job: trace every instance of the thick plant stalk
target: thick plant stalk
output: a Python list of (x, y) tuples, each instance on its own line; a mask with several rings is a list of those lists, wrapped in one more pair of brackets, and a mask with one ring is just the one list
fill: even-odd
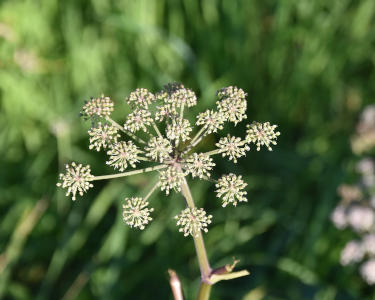
[(212, 285), (207, 283), (201, 282), (200, 288), (198, 294), (198, 300), (208, 300), (210, 296), (211, 290)]
[[(211, 285), (209, 281), (210, 275), (212, 271), (208, 259), (205, 247), (203, 237), (200, 231), (197, 236), (193, 236), (196, 252), (198, 259), (199, 264), (201, 273), (201, 284), (198, 296), (198, 300), (204, 300), (209, 299), (211, 289)], [(184, 178), (181, 185), (181, 191), (186, 200), (187, 204), (190, 208), (194, 208), (195, 204), (191, 194), (190, 189), (185, 178)]]

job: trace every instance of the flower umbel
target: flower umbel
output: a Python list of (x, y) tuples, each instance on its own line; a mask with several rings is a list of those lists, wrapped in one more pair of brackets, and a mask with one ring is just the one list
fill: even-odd
[(134, 91), (130, 93), (130, 94), (125, 100), (130, 106), (135, 107), (140, 107), (145, 108), (147, 109), (150, 104), (154, 101), (155, 101), (155, 96), (145, 88), (139, 88)]
[(269, 151), (272, 151), (272, 147), (269, 145), (275, 145), (277, 144), (276, 140), (277, 138), (280, 134), (280, 132), (274, 130), (277, 128), (277, 125), (272, 125), (271, 126), (269, 122), (262, 123), (264, 124), (258, 122), (254, 122), (251, 124), (246, 126), (248, 127), (247, 132), (246, 139), (248, 143), (252, 143), (256, 144), (257, 148), (257, 151), (260, 151), (260, 147), (264, 145), (266, 146)]
[[(109, 97), (92, 98), (82, 107), (82, 116), (92, 119), (92, 126), (88, 132), (90, 140), (89, 148), (98, 151), (105, 149), (108, 156), (106, 163), (120, 173), (98, 176), (91, 175), (89, 166), (85, 167), (74, 163), (66, 168), (66, 173), (59, 176), (62, 181), (57, 185), (67, 189), (67, 193), (75, 200), (77, 193), (82, 195), (92, 186), (91, 181), (129, 176), (149, 172), (158, 171), (157, 183), (149, 194), (144, 198), (135, 197), (127, 198), (123, 214), (125, 222), (130, 226), (142, 229), (151, 219), (149, 213), (154, 209), (149, 209), (147, 199), (156, 188), (168, 194), (172, 191), (182, 192), (189, 206), (180, 214), (178, 223), (185, 235), (195, 236), (198, 231), (207, 231), (207, 226), (211, 221), (212, 216), (207, 216), (203, 209), (196, 209), (186, 195), (187, 176), (216, 183), (216, 196), (222, 200), (222, 207), (232, 203), (234, 207), (240, 202), (247, 202), (245, 189), (247, 185), (241, 177), (233, 174), (225, 175), (216, 181), (212, 173), (215, 164), (213, 155), (220, 154), (235, 163), (250, 150), (249, 143), (257, 143), (258, 149), (264, 144), (269, 150), (275, 144), (279, 132), (275, 132), (276, 125), (271, 125), (267, 122), (263, 124), (255, 122), (248, 126), (246, 138), (228, 135), (217, 140), (216, 149), (202, 153), (193, 151), (207, 136), (223, 129), (226, 122), (231, 122), (236, 125), (247, 118), (246, 111), (247, 106), (246, 93), (241, 89), (234, 86), (225, 87), (218, 91), (217, 108), (196, 113), (195, 124), (189, 122), (194, 119), (186, 116), (188, 109), (197, 104), (197, 96), (192, 90), (179, 83), (169, 83), (160, 92), (154, 93), (144, 88), (138, 88), (129, 94), (125, 99), (131, 110), (124, 120), (118, 123), (110, 117), (115, 105)], [(136, 166), (150, 164), (140, 169)], [(137, 169), (127, 171), (130, 167)], [(196, 130), (192, 125), (198, 126)]]
[(178, 120), (173, 119), (171, 124), (168, 124), (166, 134), (169, 139), (172, 140), (176, 141), (176, 144), (178, 144), (180, 139), (184, 142), (190, 138), (189, 136), (192, 129), (188, 120), (184, 119), (181, 119), (183, 120), (177, 119)]
[(246, 141), (241, 140), (241, 138), (228, 135), (226, 136), (228, 137), (221, 138), (217, 144), (215, 145), (221, 150), (220, 152), (222, 153), (222, 157), (224, 157), (228, 156), (229, 160), (233, 160), (234, 163), (237, 163), (237, 158), (239, 158), (246, 155), (246, 151), (250, 151), (250, 147), (246, 144)]
[(195, 94), (192, 90), (185, 88), (183, 84), (177, 83), (171, 83), (166, 85), (162, 91), (158, 93), (157, 97), (166, 103), (169, 103), (177, 106), (181, 106), (186, 104), (189, 107), (195, 106), (197, 102), (197, 99)]
[(92, 128), (88, 131), (89, 136), (90, 134), (90, 138), (89, 140), (90, 144), (89, 149), (94, 149), (94, 147), (96, 151), (100, 151), (102, 147), (105, 150), (108, 146), (113, 144), (117, 142), (117, 140), (120, 136), (118, 132), (117, 128), (107, 124), (102, 125), (100, 121), (97, 126)]
[(72, 201), (76, 200), (76, 195), (77, 193), (82, 196), (84, 192), (88, 192), (86, 191), (93, 186), (90, 182), (95, 177), (91, 174), (91, 170), (89, 165), (83, 167), (82, 164), (77, 165), (74, 161), (70, 166), (66, 163), (66, 173), (59, 175), (61, 182), (57, 183), (57, 187), (67, 188), (66, 196), (72, 195)]
[(205, 110), (207, 111), (198, 114), (197, 118), (196, 125), (200, 125), (205, 127), (206, 129), (205, 135), (207, 135), (218, 131), (223, 129), (223, 125), (225, 121), (225, 117), (223, 113), (211, 110)]
[(236, 125), (243, 120), (247, 118), (246, 113), (247, 106), (246, 95), (247, 95), (243, 90), (233, 86), (229, 86), (218, 91), (217, 95), (218, 95), (219, 99), (221, 100), (217, 102), (217, 106), (219, 110), (225, 117), (228, 121), (232, 122)]
[(167, 195), (171, 192), (169, 191), (173, 189), (177, 191), (181, 191), (181, 187), (180, 186), (184, 177), (184, 173), (180, 170), (173, 166), (171, 166), (164, 170), (160, 171), (160, 175), (159, 177), (161, 190), (164, 191), (164, 189)]
[(152, 137), (149, 142), (147, 146), (145, 146), (146, 154), (147, 157), (149, 157), (155, 161), (163, 162), (165, 160), (171, 159), (171, 155), (173, 151), (173, 148), (169, 140), (162, 137)]
[(193, 153), (192, 155), (185, 160), (184, 168), (186, 169), (186, 174), (191, 174), (193, 178), (196, 177), (202, 178), (206, 177), (210, 177), (210, 172), (213, 168), (215, 165), (212, 158), (211, 158), (207, 155), (203, 153)]
[(125, 198), (126, 204), (123, 204), (123, 219), (128, 226), (138, 228), (142, 231), (145, 227), (152, 219), (149, 214), (155, 209), (151, 208), (148, 208), (149, 202), (139, 197), (133, 197), (131, 198)]
[(247, 185), (242, 179), (242, 176), (238, 176), (232, 173), (222, 176), (218, 181), (216, 185), (216, 189), (217, 197), (222, 198), (222, 206), (224, 207), (231, 203), (235, 206), (237, 205), (237, 202), (247, 202), (246, 196), (247, 192), (243, 190)]
[(143, 153), (138, 148), (132, 141), (126, 142), (119, 142), (113, 145), (111, 149), (106, 153), (110, 156), (108, 161), (106, 163), (111, 166), (112, 166), (120, 171), (124, 171), (128, 166), (128, 164), (134, 168), (136, 167), (136, 163), (140, 161), (139, 160), (138, 154)]
[(103, 117), (110, 116), (110, 115), (114, 109), (114, 105), (110, 98), (103, 95), (99, 98), (92, 98), (88, 101), (85, 104), (82, 109), (81, 115), (86, 119), (87, 119), (94, 116)]
[(212, 215), (207, 215), (203, 208), (197, 209), (199, 208), (192, 208), (188, 207), (182, 211), (179, 215), (175, 216), (176, 221), (177, 219), (177, 224), (180, 228), (179, 231), (184, 233), (184, 237), (189, 235), (194, 236), (198, 236), (200, 231), (208, 232), (207, 226), (211, 223)]
[(124, 126), (125, 129), (128, 130), (133, 133), (138, 131), (141, 129), (145, 132), (147, 132), (147, 126), (151, 125), (152, 118), (151, 120), (151, 114), (148, 110), (144, 109), (140, 109), (136, 108), (131, 114), (129, 114)]

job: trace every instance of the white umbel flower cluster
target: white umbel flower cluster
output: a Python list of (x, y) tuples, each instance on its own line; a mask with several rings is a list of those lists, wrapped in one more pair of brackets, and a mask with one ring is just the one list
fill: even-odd
[(155, 101), (155, 96), (145, 88), (139, 88), (134, 91), (130, 93), (130, 95), (124, 100), (132, 107), (137, 107), (146, 108)]
[(263, 123), (263, 124), (258, 122), (254, 122), (251, 124), (247, 125), (248, 129), (247, 130), (246, 140), (250, 143), (254, 143), (257, 147), (257, 151), (260, 151), (260, 147), (264, 145), (269, 151), (273, 151), (271, 145), (275, 145), (277, 144), (276, 140), (277, 138), (280, 134), (280, 132), (276, 131), (277, 125), (272, 125), (268, 122)]
[(175, 216), (176, 221), (177, 219), (177, 224), (180, 228), (179, 231), (183, 233), (185, 237), (189, 235), (197, 237), (201, 231), (208, 232), (207, 226), (211, 223), (212, 215), (207, 215), (203, 208), (192, 208), (188, 207), (182, 211), (179, 215)]
[(171, 159), (171, 155), (173, 151), (172, 145), (168, 139), (161, 137), (152, 137), (149, 142), (147, 146), (145, 146), (146, 156), (151, 158), (151, 159), (155, 161), (159, 161), (161, 164), (165, 160)]
[(222, 206), (225, 207), (230, 203), (236, 206), (238, 202), (247, 202), (247, 197), (246, 199), (247, 192), (244, 190), (247, 185), (242, 179), (242, 176), (238, 176), (232, 173), (222, 176), (218, 181), (216, 185), (216, 192), (218, 197), (222, 198)]
[(364, 252), (361, 246), (361, 244), (356, 241), (351, 241), (346, 244), (346, 245), (341, 253), (341, 257), (340, 261), (342, 265), (347, 265), (355, 263), (361, 261), (364, 255)]
[(219, 130), (222, 130), (226, 119), (225, 118), (224, 114), (219, 111), (209, 110), (205, 110), (207, 111), (198, 114), (197, 118), (196, 125), (204, 126), (206, 129), (205, 135), (212, 134), (210, 133), (215, 133)]
[(148, 132), (147, 126), (150, 126), (152, 121), (151, 116), (151, 114), (148, 110), (144, 109), (137, 108), (130, 114), (129, 114), (124, 126), (125, 129), (128, 130), (133, 133), (138, 131), (142, 129), (144, 132)]
[(91, 175), (89, 166), (85, 167), (74, 163), (66, 169), (66, 173), (60, 175), (61, 181), (57, 185), (67, 189), (67, 193), (75, 200), (77, 194), (81, 195), (92, 187), (91, 181), (122, 177), (156, 171), (158, 175), (157, 182), (145, 198), (136, 197), (126, 198), (126, 202), (123, 206), (123, 216), (125, 223), (134, 228), (144, 229), (151, 220), (150, 214), (153, 210), (149, 205), (148, 199), (155, 190), (164, 191), (167, 196), (173, 191), (182, 193), (187, 202), (188, 206), (176, 219), (182, 233), (196, 237), (201, 231), (206, 232), (212, 218), (202, 208), (198, 209), (194, 207), (193, 200), (188, 200), (189, 196), (187, 182), (188, 177), (214, 182), (216, 186), (216, 194), (224, 207), (231, 203), (234, 207), (240, 202), (247, 202), (245, 189), (247, 185), (240, 175), (228, 174), (216, 180), (212, 174), (215, 164), (214, 157), (225, 158), (235, 163), (250, 150), (250, 144), (264, 145), (268, 148), (276, 143), (276, 138), (280, 133), (275, 131), (276, 125), (254, 122), (255, 125), (249, 125), (246, 137), (242, 138), (229, 135), (216, 140), (214, 149), (208, 152), (198, 153), (193, 150), (210, 135), (224, 129), (227, 123), (238, 124), (247, 118), (246, 112), (247, 106), (246, 93), (241, 89), (234, 86), (225, 87), (217, 92), (218, 99), (214, 108), (198, 112), (193, 124), (194, 116), (187, 116), (188, 110), (197, 104), (197, 96), (192, 90), (179, 83), (171, 83), (155, 94), (144, 88), (138, 88), (125, 98), (125, 102), (132, 111), (119, 123), (110, 117), (115, 105), (109, 97), (92, 98), (83, 106), (82, 115), (86, 120), (90, 119), (92, 125), (89, 131), (90, 142), (89, 149), (98, 151), (105, 149), (108, 156), (106, 164), (119, 173), (99, 176)]
[(115, 144), (111, 146), (111, 149), (106, 153), (109, 155), (109, 159), (106, 163), (111, 166), (112, 166), (120, 171), (124, 171), (129, 165), (134, 168), (136, 167), (136, 163), (140, 161), (139, 160), (138, 155), (143, 152), (131, 141), (126, 142), (122, 141)]
[(180, 170), (175, 167), (171, 166), (167, 168), (167, 169), (160, 171), (160, 175), (159, 177), (161, 190), (166, 192), (167, 196), (169, 194), (171, 190), (174, 190), (179, 192), (181, 191), (181, 187), (180, 186), (184, 177), (184, 173)]
[(233, 160), (234, 163), (237, 163), (237, 158), (239, 158), (246, 155), (246, 151), (250, 151), (250, 147), (245, 143), (247, 142), (241, 139), (241, 138), (228, 135), (226, 136), (228, 137), (222, 137), (216, 145), (221, 151), (222, 157), (224, 157), (228, 156), (229, 160)]
[(246, 94), (243, 90), (238, 88), (234, 86), (229, 86), (218, 91), (217, 95), (220, 100), (216, 102), (219, 110), (225, 117), (228, 121), (232, 122), (236, 125), (243, 120), (247, 118), (246, 113), (247, 105)]
[(166, 103), (172, 104), (174, 106), (180, 107), (186, 105), (189, 107), (195, 106), (197, 103), (197, 98), (194, 92), (190, 89), (185, 88), (183, 84), (177, 83), (170, 83), (165, 86), (163, 91), (159, 92), (157, 95), (158, 98)]
[(152, 219), (149, 214), (155, 209), (151, 208), (148, 208), (149, 202), (139, 197), (133, 197), (125, 199), (126, 203), (123, 206), (123, 219), (125, 223), (131, 227), (139, 228), (142, 231), (145, 227)]
[(173, 119), (171, 123), (167, 125), (166, 134), (167, 138), (171, 140), (176, 142), (177, 145), (181, 139), (182, 143), (183, 142), (189, 139), (190, 139), (190, 134), (192, 130), (192, 129), (188, 120), (184, 119)]
[(191, 174), (194, 179), (194, 177), (198, 177), (201, 179), (205, 177), (210, 177), (210, 173), (213, 168), (215, 165), (212, 158), (207, 155), (203, 153), (197, 154), (198, 153), (193, 153), (193, 155), (192, 155), (185, 160), (185, 164), (184, 166), (187, 172), (187, 174)]
[(102, 125), (102, 124), (100, 121), (96, 127), (92, 127), (88, 132), (88, 133), (90, 137), (89, 142), (90, 142), (89, 149), (95, 149), (95, 150), (100, 152), (101, 148), (105, 149), (110, 145), (117, 143), (117, 139), (121, 136), (118, 133), (118, 129), (111, 125), (106, 124)]
[(83, 167), (81, 163), (77, 165), (74, 161), (71, 165), (66, 164), (65, 168), (67, 173), (59, 175), (61, 182), (57, 183), (57, 187), (67, 188), (66, 196), (72, 195), (72, 201), (76, 200), (76, 195), (77, 193), (82, 196), (87, 190), (94, 186), (90, 182), (95, 177), (91, 174), (91, 170), (89, 165)]
[(161, 105), (156, 108), (155, 119), (156, 121), (161, 122), (167, 120), (171, 120), (175, 119), (177, 115), (177, 111), (175, 105), (169, 104), (163, 104), (165, 105)]
[(91, 98), (90, 100), (85, 102), (85, 104), (82, 109), (81, 114), (85, 119), (87, 119), (93, 117), (103, 117), (110, 116), (112, 112), (114, 109), (114, 104), (110, 98), (103, 95), (101, 97), (97, 98)]
[(362, 264), (360, 271), (361, 275), (364, 279), (369, 285), (374, 285), (375, 283), (375, 258), (371, 259)]

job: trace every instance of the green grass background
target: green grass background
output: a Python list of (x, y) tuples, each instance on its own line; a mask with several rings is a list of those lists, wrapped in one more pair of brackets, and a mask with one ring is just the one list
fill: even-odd
[[(323, 0), (250, 1), (186, 0), (128, 0), (53, 0), (37, 1), (3, 0), (0, 4), (0, 264), (0, 299), (135, 299), (172, 299), (169, 287), (167, 269), (174, 268), (181, 278), (187, 299), (194, 299), (199, 285), (199, 272), (192, 241), (177, 232), (173, 216), (185, 206), (181, 196), (175, 193), (167, 198), (161, 193), (151, 199), (155, 219), (144, 232), (131, 230), (123, 224), (120, 205), (126, 196), (143, 195), (156, 181), (155, 175), (148, 174), (96, 184), (94, 189), (74, 203), (55, 185), (63, 164), (72, 160), (92, 165), (93, 174), (106, 174), (112, 170), (104, 165), (105, 156), (88, 150), (87, 125), (78, 116), (83, 100), (103, 93), (113, 98), (117, 106), (116, 119), (123, 120), (126, 110), (122, 100), (137, 86), (156, 91), (169, 81), (178, 81), (195, 90), (200, 100), (193, 113), (214, 106), (216, 89), (235, 84), (248, 92), (248, 120), (267, 121), (278, 124), (282, 134), (273, 152), (251, 152), (236, 165), (218, 159), (214, 177), (230, 172), (242, 174), (248, 184), (248, 204), (223, 209), (213, 194), (213, 184), (192, 181), (192, 192), (199, 206), (204, 206), (215, 218), (205, 238), (210, 259), (215, 268), (231, 261), (233, 256), (241, 260), (239, 267), (250, 269), (251, 276), (215, 285), (211, 299), (292, 300), (375, 299), (374, 289), (364, 284), (355, 267), (342, 268), (339, 264), (340, 250), (351, 237), (351, 233), (337, 231), (329, 221), (330, 212), (338, 201), (335, 188), (349, 177), (352, 159), (349, 141), (361, 108), (374, 101), (375, 79), (375, 0)], [(30, 222), (30, 212), (42, 198), (49, 206), (34, 227)], [(244, 135), (245, 124), (226, 129), (237, 135)], [(199, 150), (211, 150), (216, 139), (210, 138)], [(24, 230), (15, 230), (19, 224), (24, 224)]]

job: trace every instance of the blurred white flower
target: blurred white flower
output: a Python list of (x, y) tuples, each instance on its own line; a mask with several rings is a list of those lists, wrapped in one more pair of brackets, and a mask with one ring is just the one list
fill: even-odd
[(362, 159), (356, 164), (356, 170), (363, 175), (366, 174), (370, 174), (375, 172), (375, 165), (374, 161), (370, 158), (367, 157)]
[(356, 241), (349, 241), (344, 248), (341, 253), (341, 257), (340, 261), (343, 266), (358, 262), (363, 259), (364, 253), (363, 249), (361, 245), (361, 244)]
[(348, 213), (348, 222), (353, 229), (360, 232), (367, 231), (371, 229), (373, 227), (375, 219), (374, 211), (371, 208), (358, 205), (357, 205), (350, 207)]
[(334, 224), (336, 228), (340, 229), (344, 229), (347, 225), (348, 224), (347, 220), (346, 211), (346, 207), (342, 205), (338, 205), (334, 210), (331, 215), (331, 219)]
[(375, 284), (375, 259), (370, 259), (362, 264), (360, 268), (360, 272), (364, 280), (370, 285), (371, 285)]
[(363, 248), (365, 252), (371, 255), (375, 255), (375, 235), (373, 232), (372, 234), (368, 234), (364, 236), (362, 242)]

